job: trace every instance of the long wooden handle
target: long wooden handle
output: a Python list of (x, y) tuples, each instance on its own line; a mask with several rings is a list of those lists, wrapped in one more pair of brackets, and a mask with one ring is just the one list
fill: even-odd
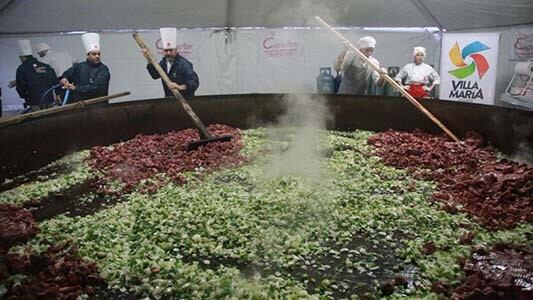
[(404, 96), (419, 110), (424, 114), (445, 132), (449, 136), (456, 142), (460, 142), (456, 135), (451, 132), (448, 128), (429, 111), (422, 105), (412, 96), (408, 93), (393, 79), (387, 74), (382, 72), (379, 67), (370, 60), (356, 47), (348, 40), (333, 28), (321, 18), (318, 16), (314, 17), (325, 27), (329, 29), (341, 39), (347, 45), (364, 61), (375, 70), (380, 73), (389, 84), (390, 84)]
[(18, 115), (13, 117), (9, 117), (4, 120), (0, 121), (0, 128), (5, 127), (25, 121), (61, 112), (73, 110), (80, 109), (84, 107), (98, 103), (108, 101), (108, 100), (129, 95), (130, 95), (130, 91), (99, 97), (61, 106), (29, 113), (22, 115)]
[(143, 54), (146, 59), (157, 71), (167, 87), (172, 93), (174, 97), (181, 105), (190, 117), (197, 128), (202, 139), (207, 139), (212, 137), (203, 123), (192, 109), (188, 103), (180, 93), (177, 89), (172, 89), (170, 88), (172, 82), (166, 73), (156, 61), (148, 48), (138, 33), (134, 31), (133, 37), (139, 46), (143, 50)]

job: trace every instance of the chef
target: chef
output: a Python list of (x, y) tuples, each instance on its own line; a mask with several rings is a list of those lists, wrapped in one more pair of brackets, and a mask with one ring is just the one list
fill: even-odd
[[(39, 59), (40, 61), (49, 65), (54, 69), (55, 73), (59, 76), (63, 74), (66, 70), (73, 66), (76, 62), (68, 53), (64, 52), (59, 52), (53, 51), (49, 45), (43, 42), (36, 44), (35, 48), (40, 58)], [(57, 101), (62, 102), (64, 95), (65, 89), (57, 89), (59, 90), (54, 90), (54, 94)]]
[(53, 98), (52, 93), (48, 93), (53, 86), (57, 84), (58, 79), (53, 69), (48, 65), (38, 61), (32, 54), (31, 44), (29, 40), (18, 40), (19, 52), (19, 56), (21, 64), (16, 71), (16, 89), (20, 97), (25, 99), (24, 107), (28, 107), (21, 113), (25, 113), (49, 107), (53, 102)]
[(423, 47), (414, 47), (413, 53), (414, 61), (415, 62), (409, 63), (402, 68), (395, 78), (395, 79), (409, 94), (418, 99), (427, 98), (436, 85), (440, 85), (440, 78), (437, 72), (429, 65), (424, 63), (424, 61), (426, 54), (426, 49)]
[[(161, 67), (167, 74), (172, 82), (170, 88), (178, 90), (184, 98), (188, 99), (192, 97), (199, 86), (199, 77), (193, 69), (193, 64), (179, 54), (177, 48), (177, 29), (166, 27), (160, 29), (161, 40), (164, 52), (164, 57), (159, 63)], [(161, 78), (159, 74), (151, 64), (147, 64), (147, 69), (152, 78), (155, 79)], [(171, 92), (162, 81), (165, 94), (166, 97), (172, 96)]]
[[(338, 56), (335, 69), (339, 69), (343, 76), (340, 85), (338, 93), (341, 94), (350, 94), (363, 95), (367, 93), (370, 80), (373, 80), (377, 87), (381, 87), (385, 84), (385, 79), (381, 74), (386, 74), (386, 70), (380, 68), (380, 72), (376, 71), (358, 56), (353, 50), (345, 50)], [(379, 61), (372, 56), (376, 45), (376, 40), (370, 36), (367, 36), (360, 38), (356, 45), (359, 49), (372, 63), (378, 67), (380, 66)]]
[(68, 69), (73, 66), (76, 62), (68, 53), (51, 50), (51, 48), (48, 44), (44, 43), (38, 43), (35, 47), (38, 54), (40, 58), (39, 59), (40, 61), (49, 65), (53, 68), (56, 74), (60, 75), (64, 73)]
[(108, 95), (110, 76), (109, 68), (101, 62), (100, 36), (96, 33), (86, 33), (81, 36), (86, 55), (86, 61), (74, 65), (63, 73), (60, 82), (64, 88), (69, 89), (74, 94), (73, 100), (69, 100), (69, 102), (84, 100)]

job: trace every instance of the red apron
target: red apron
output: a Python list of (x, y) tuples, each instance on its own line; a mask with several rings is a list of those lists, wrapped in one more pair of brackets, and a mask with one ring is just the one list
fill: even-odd
[(412, 84), (408, 86), (410, 87), (408, 93), (415, 98), (420, 99), (424, 99), (422, 98), (430, 97), (424, 89), (424, 86), (419, 84)]

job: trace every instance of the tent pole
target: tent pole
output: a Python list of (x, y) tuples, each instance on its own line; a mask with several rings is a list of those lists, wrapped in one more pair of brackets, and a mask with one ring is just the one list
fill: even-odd
[(227, 0), (226, 3), (226, 7), (225, 26), (226, 30), (229, 30), (232, 24), (233, 19), (234, 1), (232, 0)]

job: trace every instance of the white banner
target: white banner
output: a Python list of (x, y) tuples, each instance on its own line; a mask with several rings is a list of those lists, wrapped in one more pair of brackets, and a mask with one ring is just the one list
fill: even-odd
[(450, 33), (443, 35), (441, 51), (441, 76), (440, 99), (486, 104), (493, 105), (494, 103), (500, 33), (460, 33), (456, 34)]
[(302, 49), (302, 44), (300, 40), (300, 35), (293, 31), (279, 30), (271, 30), (266, 32), (262, 38), (260, 47), (265, 55), (272, 58), (283, 57), (296, 57), (301, 55)]
[(249, 90), (260, 93), (269, 93), (273, 91), (278, 93), (301, 92), (312, 92), (313, 85), (306, 87), (307, 81), (314, 85), (314, 78), (318, 75), (312, 74), (310, 79), (302, 79), (302, 71), (305, 67), (304, 45), (302, 40), (304, 35), (309, 34), (307, 31), (301, 31), (277, 29), (270, 30), (246, 31), (239, 32), (239, 51), (237, 79), (239, 90), (243, 92)]

